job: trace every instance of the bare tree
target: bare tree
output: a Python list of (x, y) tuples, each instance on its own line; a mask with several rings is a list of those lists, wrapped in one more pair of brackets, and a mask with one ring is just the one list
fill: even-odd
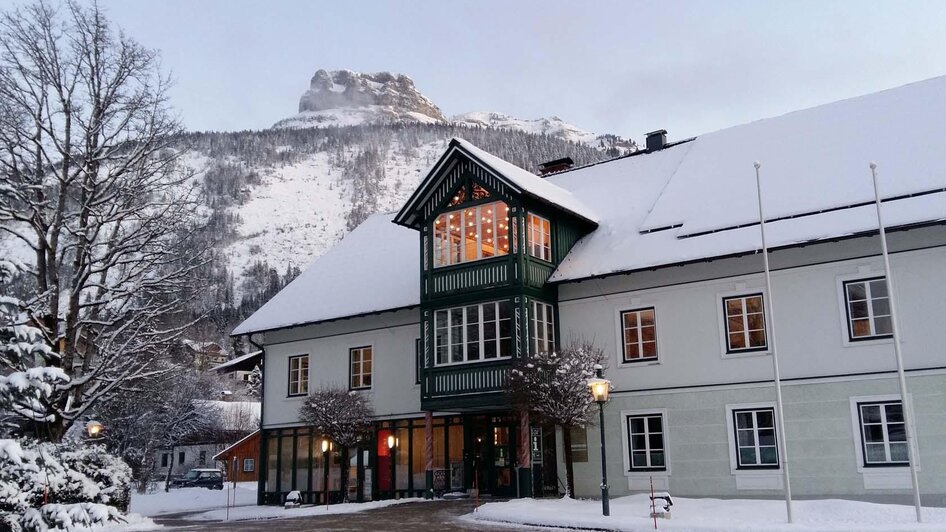
[(350, 447), (358, 446), (371, 431), (374, 414), (371, 404), (364, 395), (338, 387), (330, 387), (313, 392), (304, 401), (299, 411), (300, 419), (340, 446), (342, 470), (341, 479), (341, 489), (344, 500), (348, 502), (348, 452)]
[(183, 328), (168, 317), (180, 312), (198, 288), (190, 277), (206, 258), (193, 239), (195, 199), (190, 176), (181, 170), (181, 154), (170, 143), (182, 128), (168, 106), (169, 79), (161, 73), (157, 54), (113, 28), (97, 5), (53, 4), (41, 1), (0, 15), (0, 232), (19, 241), (36, 257), (31, 266), (33, 297), (26, 305), (34, 323), (42, 324), (47, 340), (62, 355), (59, 365), (71, 380), (52, 393), (46, 406), (56, 416), (47, 433), (56, 440), (97, 402), (136, 380), (162, 370), (156, 364)]
[(105, 433), (107, 446), (130, 465), (140, 493), (145, 491), (155, 472), (155, 453), (160, 449), (170, 449), (171, 458), (165, 480), (169, 480), (174, 466), (175, 447), (200, 434), (215, 434), (227, 422), (213, 402), (207, 400), (207, 385), (192, 373), (179, 370), (163, 374), (135, 392), (124, 397), (120, 400), (113, 400), (103, 405), (102, 414), (110, 422)]
[(559, 426), (563, 429), (564, 454), (566, 474), (566, 495), (574, 496), (574, 476), (572, 452), (571, 429), (593, 423), (593, 399), (587, 387), (587, 381), (595, 375), (595, 366), (605, 363), (604, 351), (587, 342), (577, 342), (557, 352), (546, 352), (522, 359), (510, 372), (506, 384), (506, 393), (512, 404), (531, 412), (540, 420)]

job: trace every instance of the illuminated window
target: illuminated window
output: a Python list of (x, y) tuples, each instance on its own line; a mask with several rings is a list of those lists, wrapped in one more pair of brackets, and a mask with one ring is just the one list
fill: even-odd
[(510, 245), (509, 228), (509, 207), (502, 201), (468, 207), (442, 214), (434, 221), (434, 267), (463, 263), (508, 254)]
[(366, 389), (371, 387), (372, 383), (372, 347), (360, 347), (351, 349), (350, 350), (351, 369), (350, 382), (350, 389)]
[(528, 214), (528, 225), (529, 251), (531, 255), (540, 259), (551, 262), (552, 259), (551, 254), (550, 221), (534, 214)]
[(767, 348), (762, 294), (723, 298), (723, 306), (725, 313), (725, 326), (727, 338), (727, 353), (763, 350)]

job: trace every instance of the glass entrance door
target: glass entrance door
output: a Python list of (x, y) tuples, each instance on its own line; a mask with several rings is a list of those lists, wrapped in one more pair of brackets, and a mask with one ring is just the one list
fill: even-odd
[(515, 447), (517, 428), (510, 416), (500, 415), (474, 415), (466, 418), (465, 443), (464, 455), (468, 482), (466, 487), (470, 489), (478, 489), (480, 493), (501, 496), (516, 496)]

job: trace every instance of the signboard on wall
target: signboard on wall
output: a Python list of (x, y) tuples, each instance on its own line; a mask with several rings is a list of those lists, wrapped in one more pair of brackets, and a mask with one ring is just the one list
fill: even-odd
[(542, 433), (542, 427), (530, 427), (530, 442), (531, 462), (534, 464), (540, 464), (543, 462)]

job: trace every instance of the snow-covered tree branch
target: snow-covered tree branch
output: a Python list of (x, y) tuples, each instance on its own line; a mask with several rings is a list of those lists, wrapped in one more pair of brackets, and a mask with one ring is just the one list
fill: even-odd
[[(182, 130), (167, 102), (169, 79), (160, 72), (158, 55), (113, 28), (97, 5), (36, 3), (0, 14), (0, 183), (0, 232), (19, 242), (34, 258), (28, 266), (31, 294), (23, 308), (41, 333), (54, 341), (62, 374), (40, 406), (51, 413), (49, 432), (55, 440), (97, 403), (121, 390), (130, 381), (155, 374), (171, 343), (181, 334), (190, 318), (180, 316), (199, 289), (193, 279), (207, 257), (195, 238), (196, 198), (192, 177), (180, 164), (183, 152), (171, 143)], [(25, 371), (36, 365), (28, 359), (2, 360), (13, 371)]]

